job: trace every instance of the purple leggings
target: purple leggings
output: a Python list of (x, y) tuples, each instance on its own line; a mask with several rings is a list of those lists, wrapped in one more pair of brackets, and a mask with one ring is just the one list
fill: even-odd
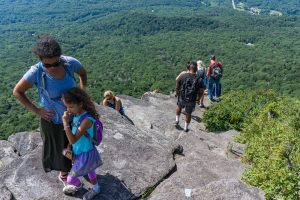
[[(81, 182), (80, 181), (77, 177), (75, 177), (68, 175), (67, 179), (67, 183), (71, 185), (80, 186)], [(96, 179), (97, 175), (96, 176), (95, 170), (93, 170), (89, 172), (88, 175), (90, 181)]]

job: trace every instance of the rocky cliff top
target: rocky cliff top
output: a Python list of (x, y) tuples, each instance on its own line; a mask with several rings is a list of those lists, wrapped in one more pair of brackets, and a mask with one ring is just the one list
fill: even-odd
[[(146, 93), (141, 100), (126, 96), (121, 97), (127, 116), (133, 121), (134, 125), (114, 110), (107, 107), (97, 106), (104, 125), (104, 138), (102, 144), (97, 147), (102, 156), (104, 165), (96, 170), (101, 189), (101, 193), (94, 199), (109, 200), (124, 200), (144, 198), (151, 200), (169, 200), (196, 199), (251, 200), (264, 199), (264, 193), (259, 189), (244, 184), (240, 179), (242, 173), (246, 166), (241, 163), (239, 157), (234, 155), (228, 150), (234, 148), (234, 152), (241, 155), (243, 146), (232, 142), (237, 132), (233, 131), (214, 133), (206, 132), (201, 120), (204, 110), (196, 107), (188, 133), (174, 127), (175, 118), (176, 98), (156, 93)], [(8, 141), (0, 141), (0, 199), (15, 199), (19, 200), (34, 199), (80, 199), (91, 185), (83, 177), (84, 189), (74, 197), (63, 195), (62, 190), (63, 185), (57, 179), (58, 173), (54, 171), (49, 173), (43, 171), (41, 160), (42, 144), (39, 131), (17, 133), (9, 137)], [(182, 153), (177, 151), (180, 144), (184, 148)], [(182, 113), (180, 125), (184, 125)]]

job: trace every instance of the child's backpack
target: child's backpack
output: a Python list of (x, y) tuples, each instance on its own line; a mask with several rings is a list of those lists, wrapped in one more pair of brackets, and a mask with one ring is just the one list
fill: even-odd
[(180, 95), (183, 101), (184, 100), (186, 102), (191, 102), (195, 101), (197, 96), (197, 92), (200, 86), (200, 77), (199, 75), (191, 76), (188, 75), (183, 81), (180, 92)]
[[(102, 140), (103, 126), (102, 122), (98, 119), (94, 119), (96, 120), (94, 124), (94, 130), (93, 137), (92, 137), (86, 132), (84, 135), (90, 140), (92, 144), (98, 146), (101, 142)], [(82, 115), (78, 121), (79, 126), (83, 120), (88, 117), (94, 118), (92, 116), (87, 113), (86, 113)]]
[(212, 72), (211, 70), (211, 77), (218, 80), (219, 79), (222, 77), (222, 71), (220, 67), (216, 62), (211, 68)]

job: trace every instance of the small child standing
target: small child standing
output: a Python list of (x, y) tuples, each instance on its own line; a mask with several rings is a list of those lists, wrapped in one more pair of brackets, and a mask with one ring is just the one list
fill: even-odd
[[(77, 177), (88, 175), (90, 181), (93, 186), (91, 190), (85, 194), (84, 193), (83, 199), (87, 200), (91, 199), (95, 196), (100, 192), (100, 187), (97, 181), (97, 176), (94, 170), (103, 164), (99, 153), (88, 137), (83, 134), (87, 134), (86, 133), (93, 137), (94, 131), (94, 124), (99, 115), (96, 110), (95, 106), (86, 92), (78, 87), (74, 87), (66, 92), (62, 95), (62, 99), (67, 109), (62, 117), (65, 132), (70, 144), (72, 145), (72, 151), (65, 150), (63, 154), (70, 159), (73, 160), (72, 168), (67, 178), (67, 183), (70, 185), (66, 185), (63, 189), (64, 194), (73, 194), (81, 189), (82, 189), (83, 185)], [(73, 116), (72, 131), (69, 124), (71, 114), (75, 116)], [(88, 114), (88, 116), (82, 120), (80, 120), (81, 116)]]

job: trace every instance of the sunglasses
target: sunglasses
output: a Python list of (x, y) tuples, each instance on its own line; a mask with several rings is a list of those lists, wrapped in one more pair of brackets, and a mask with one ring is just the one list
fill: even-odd
[(43, 63), (43, 67), (47, 68), (51, 68), (51, 67), (55, 68), (59, 66), (60, 66), (61, 63), (60, 60), (55, 63), (51, 64), (47, 64)]

